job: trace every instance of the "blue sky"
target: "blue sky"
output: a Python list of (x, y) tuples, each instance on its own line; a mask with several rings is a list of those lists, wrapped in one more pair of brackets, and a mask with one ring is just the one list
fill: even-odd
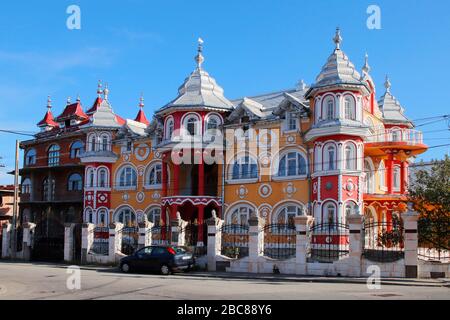
[[(450, 43), (447, 38), (450, 33), (450, 1), (366, 1), (362, 0), (274, 1), (240, 1), (236, 0), (218, 1), (156, 1), (136, 0), (122, 1), (84, 0), (58, 1), (2, 2), (0, 14), (0, 128), (36, 132), (36, 123), (44, 116), (47, 94), (52, 96), (55, 114), (60, 113), (69, 95), (74, 101), (78, 93), (86, 109), (95, 99), (97, 79), (108, 82), (111, 90), (110, 100), (116, 113), (128, 118), (134, 118), (137, 112), (140, 93), (144, 91), (147, 115), (176, 96), (179, 85), (193, 69), (197, 37), (202, 37), (205, 42), (205, 69), (224, 87), (226, 96), (230, 99), (295, 87), (300, 78), (311, 84), (333, 49), (332, 39), (336, 26), (340, 26), (344, 40), (342, 48), (360, 70), (366, 51), (369, 55), (378, 97), (384, 93), (383, 83), (385, 75), (389, 74), (392, 84), (392, 91), (406, 108), (407, 114), (412, 120), (449, 113), (450, 95), (448, 76), (450, 72)], [(13, 167), (15, 136), (0, 133), (0, 153), (7, 168), (0, 169), (0, 184), (13, 181), (4, 173)], [(447, 129), (447, 123), (440, 122), (423, 128), (428, 145), (449, 144), (450, 131), (428, 132)], [(68, 30), (66, 26), (66, 9), (71, 3), (81, 7), (81, 30)], [(370, 30), (366, 27), (367, 7), (376, 3), (381, 9), (382, 30)], [(442, 158), (449, 148), (436, 148), (426, 153), (422, 159)]]

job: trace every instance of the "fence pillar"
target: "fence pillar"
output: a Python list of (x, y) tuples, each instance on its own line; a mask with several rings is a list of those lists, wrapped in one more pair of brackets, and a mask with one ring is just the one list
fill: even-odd
[(216, 258), (220, 249), (221, 244), (220, 227), (220, 219), (212, 218), (205, 221), (208, 229), (207, 234), (208, 239), (207, 246), (207, 267), (208, 271), (216, 271)]
[(300, 216), (295, 218), (296, 234), (296, 274), (302, 275), (306, 274), (307, 270), (306, 265), (307, 267), (307, 259), (309, 243), (309, 239), (308, 234), (310, 226), (315, 219), (311, 216), (303, 215), (305, 216)]
[(27, 261), (31, 261), (31, 257), (32, 241), (33, 237), (36, 225), (36, 224), (28, 222), (29, 223), (24, 223), (23, 228), (23, 244), (22, 248), (23, 252), (23, 260)]
[(138, 246), (137, 250), (139, 250), (147, 246), (148, 246), (147, 235), (148, 237), (149, 227), (149, 222), (147, 221), (143, 221), (145, 222), (141, 222), (137, 225), (139, 226), (138, 235)]
[(258, 273), (258, 257), (262, 254), (263, 250), (264, 242), (264, 232), (259, 232), (260, 227), (259, 224), (259, 217), (250, 217), (249, 222), (249, 272), (254, 273)]
[(2, 242), (2, 258), (10, 258), (11, 256), (10, 248), (11, 236), (11, 230), (12, 226), (10, 223), (6, 223), (8, 224), (3, 225)]
[(178, 245), (183, 246), (186, 244), (186, 240), (185, 235), (186, 229), (185, 229), (188, 224), (188, 222), (183, 220), (180, 218), (179, 217), (179, 222), (178, 239)]
[(357, 277), (361, 276), (361, 261), (363, 245), (362, 236), (363, 216), (356, 214), (352, 214), (347, 217), (347, 222), (349, 226), (349, 259), (350, 265), (348, 266), (349, 270), (349, 275)]
[(411, 207), (405, 216), (403, 214), (404, 228), (404, 240), (405, 262), (405, 278), (418, 278), (418, 228), (417, 223), (418, 217), (418, 213), (413, 211)]
[(180, 241), (179, 236), (180, 232), (179, 228), (181, 220), (181, 219), (178, 218), (176, 219), (171, 220), (170, 224), (171, 230), (171, 239), (169, 239), (169, 243), (174, 246), (181, 245), (179, 239)]
[(65, 262), (69, 262), (73, 261), (74, 239), (74, 232), (75, 224), (73, 223), (67, 223), (65, 224), (64, 243), (64, 260)]
[(86, 265), (87, 261), (88, 253), (89, 253), (93, 245), (94, 239), (94, 233), (95, 225), (91, 223), (83, 223), (82, 228), (82, 242), (81, 259), (81, 263)]
[(122, 242), (122, 232), (118, 232), (123, 229), (123, 224), (118, 222), (114, 222), (116, 223), (111, 223), (109, 226), (109, 247), (108, 254), (110, 263), (111, 262), (115, 262), (116, 260), (116, 253), (117, 253), (121, 252)]

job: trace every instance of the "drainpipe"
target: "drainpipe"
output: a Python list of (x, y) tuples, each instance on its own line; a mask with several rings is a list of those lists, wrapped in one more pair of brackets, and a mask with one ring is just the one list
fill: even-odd
[(311, 181), (311, 172), (312, 172), (314, 168), (311, 168), (311, 164), (310, 159), (311, 158), (310, 153), (310, 147), (308, 143), (305, 143), (304, 136), (305, 138), (305, 133), (302, 129), (302, 117), (300, 113), (299, 125), (300, 129), (300, 137), (301, 135), (303, 141), (302, 142), (306, 144), (307, 158), (307, 162), (308, 172), (307, 176), (308, 182), (308, 200), (309, 214), (313, 216), (312, 207), (312, 203), (311, 186), (312, 188)]

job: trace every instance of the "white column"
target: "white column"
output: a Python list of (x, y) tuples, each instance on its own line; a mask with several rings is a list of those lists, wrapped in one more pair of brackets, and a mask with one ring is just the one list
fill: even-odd
[(71, 223), (67, 223), (65, 224), (64, 243), (64, 260), (65, 262), (69, 262), (73, 261), (73, 252), (74, 240), (73, 236), (75, 224)]
[(87, 257), (92, 247), (94, 240), (94, 233), (95, 225), (90, 223), (84, 223), (82, 227), (82, 250), (81, 263), (86, 265), (87, 261)]
[(123, 229), (123, 224), (118, 222), (116, 222), (109, 225), (109, 261), (111, 262), (115, 262), (116, 260), (116, 253), (118, 253), (121, 251), (122, 241), (122, 232), (118, 232)]
[(349, 275), (352, 276), (357, 277), (361, 276), (361, 264), (362, 248), (363, 244), (361, 235), (362, 231), (363, 217), (358, 214), (353, 214), (346, 218), (349, 226), (349, 259), (350, 263), (349, 268)]
[(218, 251), (220, 252), (221, 239), (220, 234), (220, 227), (218, 224), (221, 220), (212, 218), (207, 220), (206, 221), (208, 228), (207, 235), (208, 239), (207, 248), (207, 265), (208, 271), (216, 271), (216, 258)]
[[(144, 247), (151, 245), (151, 229), (153, 225), (153, 223), (146, 221), (139, 224), (138, 246), (138, 250), (143, 248)], [(149, 241), (149, 237), (150, 239), (150, 244)]]
[(248, 271), (252, 273), (257, 273), (258, 271), (257, 262), (259, 257), (263, 251), (264, 241), (264, 232), (259, 232), (260, 227), (259, 225), (259, 221), (258, 217), (251, 217), (249, 220), (249, 269)]
[(31, 259), (31, 254), (32, 238), (35, 231), (36, 224), (27, 222), (23, 226), (23, 247), (22, 245), (23, 254), (22, 258), (26, 261), (30, 261)]
[(404, 239), (405, 261), (405, 278), (418, 278), (418, 226), (417, 228), (418, 213), (414, 211), (410, 208), (407, 214), (403, 216), (404, 226)]
[(308, 233), (309, 231), (309, 227), (315, 219), (311, 216), (300, 216), (295, 218), (296, 234), (296, 274), (301, 275), (306, 275), (307, 269), (306, 267), (307, 263), (307, 255), (309, 243)]
[(11, 236), (11, 230), (12, 226), (10, 223), (6, 223), (8, 224), (3, 225), (2, 242), (2, 258), (10, 258), (11, 256), (10, 248)]

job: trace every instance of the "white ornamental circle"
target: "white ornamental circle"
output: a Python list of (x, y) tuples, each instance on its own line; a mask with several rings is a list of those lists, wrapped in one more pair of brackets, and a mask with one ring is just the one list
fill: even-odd
[(130, 158), (129, 154), (125, 154), (124, 156), (124, 160), (127, 161), (131, 160), (130, 159)]
[(269, 197), (272, 193), (272, 188), (271, 186), (267, 184), (262, 184), (259, 189), (259, 193), (261, 197), (265, 198)]
[(129, 196), (128, 193), (124, 193), (122, 197), (122, 198), (124, 201), (128, 201), (129, 200)]
[(150, 149), (147, 144), (140, 144), (135, 150), (135, 156), (137, 160), (142, 161), (146, 160), (148, 157), (150, 153)]
[(139, 176), (143, 176), (145, 171), (145, 167), (144, 166), (140, 166), (136, 169), (138, 169), (138, 174)]
[(141, 192), (139, 192), (136, 194), (136, 198), (137, 202), (142, 203), (145, 199), (145, 193)]

